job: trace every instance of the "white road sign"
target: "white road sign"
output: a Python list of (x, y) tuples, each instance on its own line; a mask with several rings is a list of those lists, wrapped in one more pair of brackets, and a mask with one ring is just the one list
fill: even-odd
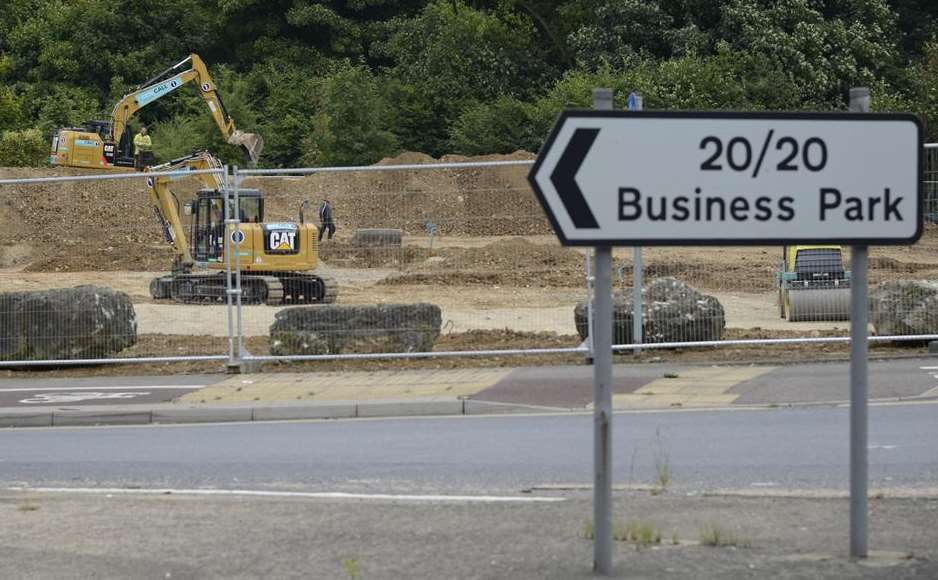
[(919, 239), (922, 227), (922, 126), (916, 116), (905, 114), (851, 114), (687, 112), (567, 111), (562, 113), (529, 175), (530, 182), (564, 245), (739, 245), (801, 243), (877, 244), (907, 244)]

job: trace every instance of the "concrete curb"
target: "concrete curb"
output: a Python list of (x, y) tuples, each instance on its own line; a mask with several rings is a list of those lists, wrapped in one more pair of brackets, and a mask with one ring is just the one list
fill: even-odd
[(0, 428), (25, 427), (55, 427), (201, 423), (256, 422), (295, 420), (472, 415), (543, 412), (570, 412), (578, 410), (482, 402), (462, 399), (434, 398), (401, 400), (333, 401), (310, 404), (280, 404), (269, 402), (259, 402), (255, 404), (189, 406), (173, 404), (138, 405), (103, 405), (66, 408), (58, 407), (30, 408), (0, 408)]

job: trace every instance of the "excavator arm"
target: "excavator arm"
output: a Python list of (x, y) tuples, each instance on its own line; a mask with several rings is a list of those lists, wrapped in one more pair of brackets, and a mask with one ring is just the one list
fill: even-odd
[[(170, 189), (169, 184), (180, 177), (163, 175), (150, 177), (146, 180), (150, 190), (150, 198), (166, 238), (173, 248), (176, 256), (177, 268), (184, 271), (190, 270), (194, 263), (191, 251), (179, 213), (177, 201)], [(196, 171), (222, 168), (221, 162), (209, 152), (198, 152), (160, 165), (147, 168), (147, 172), (169, 172), (185, 170)], [(224, 177), (217, 173), (201, 173), (194, 176), (200, 180), (206, 189), (224, 190)]]
[(263, 147), (263, 139), (257, 134), (243, 132), (237, 129), (234, 122), (228, 113), (204, 62), (197, 54), (192, 55), (145, 82), (120, 100), (115, 106), (112, 112), (112, 137), (114, 142), (119, 144), (126, 131), (129, 119), (142, 108), (190, 82), (197, 83), (200, 96), (204, 99), (219, 129), (229, 144), (240, 146), (245, 152), (252, 166), (256, 164)]

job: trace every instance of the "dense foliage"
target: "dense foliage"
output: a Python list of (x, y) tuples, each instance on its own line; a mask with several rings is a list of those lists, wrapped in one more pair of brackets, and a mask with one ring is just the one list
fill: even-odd
[[(938, 3), (931, 0), (180, 0), (3, 0), (0, 23), (0, 163), (36, 164), (45, 157), (36, 139), (47, 142), (55, 128), (106, 117), (114, 102), (142, 82), (194, 51), (207, 62), (240, 129), (261, 133), (267, 142), (264, 163), (273, 166), (367, 164), (406, 148), (438, 156), (445, 153), (482, 154), (538, 149), (558, 111), (567, 106), (588, 106), (593, 86), (615, 87), (619, 106), (632, 90), (643, 92), (647, 109), (843, 110), (849, 86), (871, 86), (876, 109), (916, 111), (926, 121), (931, 138), (938, 138)], [(231, 157), (196, 91), (188, 87), (143, 109), (134, 122), (151, 125), (157, 154), (164, 159), (206, 147)], [(29, 143), (29, 151), (4, 154), (16, 142)]]

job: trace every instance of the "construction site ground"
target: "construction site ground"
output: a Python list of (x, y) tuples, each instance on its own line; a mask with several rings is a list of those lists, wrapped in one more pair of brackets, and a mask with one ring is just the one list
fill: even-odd
[[(268, 221), (294, 219), (304, 198), (315, 205), (327, 194), (334, 205), (339, 234), (321, 245), (322, 270), (339, 281), (339, 304), (431, 302), (442, 307), (443, 331), (436, 350), (472, 350), (502, 348), (571, 347), (579, 345), (573, 319), (574, 305), (586, 297), (585, 249), (561, 248), (526, 182), (527, 165), (492, 169), (407, 171), (261, 178), (245, 183), (262, 189), (268, 197)], [(0, 292), (49, 289), (88, 284), (104, 285), (130, 294), (138, 319), (138, 344), (119, 356), (225, 354), (227, 326), (226, 305), (186, 305), (152, 301), (148, 288), (151, 278), (167, 271), (172, 259), (171, 247), (163, 240), (141, 179), (0, 186)], [(779, 247), (684, 248), (645, 248), (643, 255), (646, 279), (671, 275), (720, 300), (726, 312), (727, 338), (774, 338), (846, 335), (848, 321), (791, 323), (779, 318), (775, 277), (781, 255)], [(938, 279), (938, 228), (930, 224), (918, 245), (871, 249), (871, 284), (894, 279)], [(773, 360), (802, 356), (843, 356), (845, 344), (646, 351), (643, 358), (692, 361)], [(269, 352), (268, 331), (280, 307), (244, 306), (243, 325), (247, 346), (255, 355)], [(401, 248), (361, 248), (351, 242), (356, 228), (402, 228), (404, 236)], [(515, 357), (369, 363), (393, 369), (412, 366), (505, 365)], [(74, 169), (0, 169), (0, 179), (82, 174)], [(631, 248), (615, 250), (615, 274), (624, 292), (631, 283)], [(874, 345), (873, 354), (920, 354), (923, 346)], [(214, 363), (149, 366), (149, 370), (187, 372), (220, 366)], [(418, 154), (404, 154), (383, 164), (433, 162)], [(194, 192), (195, 185), (182, 179), (177, 189), (181, 202)], [(582, 361), (582, 355), (536, 357), (545, 362)], [(58, 371), (80, 373), (128, 372), (115, 367)], [(531, 159), (528, 153), (469, 160)], [(336, 362), (325, 365), (340, 368), (363, 363)]]

